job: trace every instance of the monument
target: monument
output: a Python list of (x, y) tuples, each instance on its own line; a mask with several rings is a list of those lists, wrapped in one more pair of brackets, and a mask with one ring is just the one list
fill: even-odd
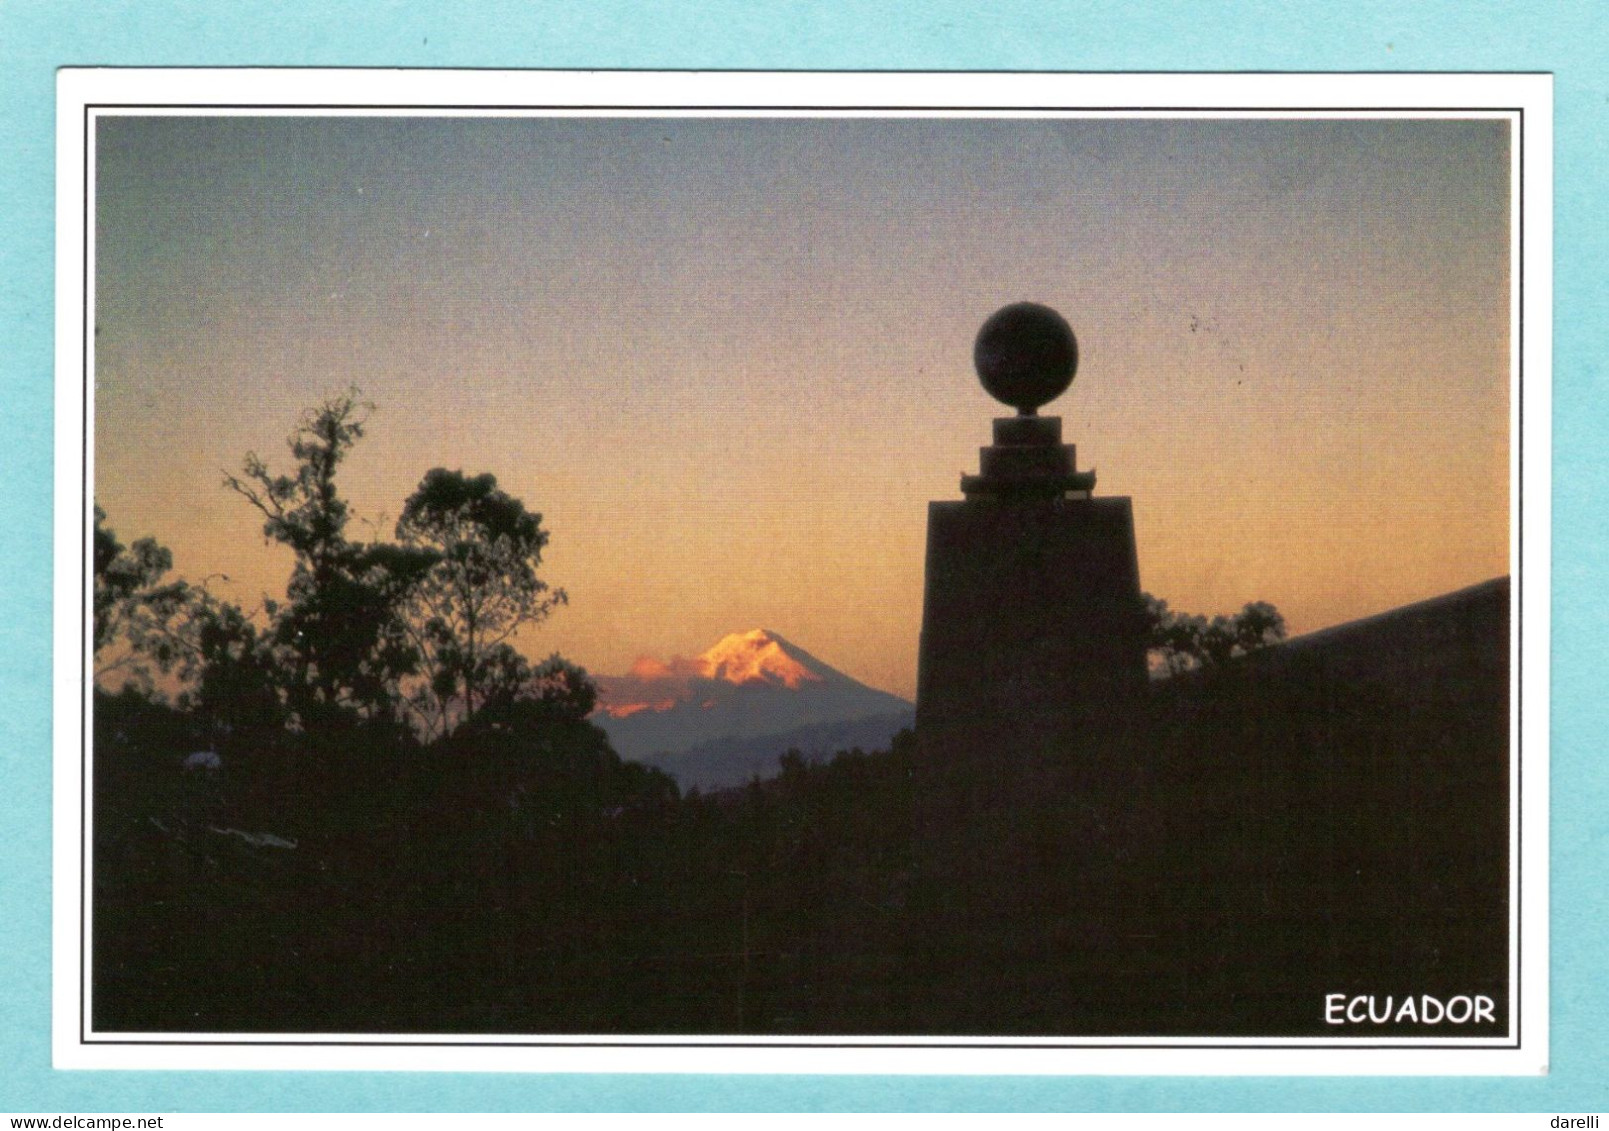
[(1130, 499), (1094, 497), (1095, 472), (1076, 470), (1076, 446), (1062, 443), (1061, 419), (1037, 411), (1070, 387), (1079, 358), (1074, 333), (1059, 313), (1043, 305), (1025, 302), (1004, 307), (987, 320), (977, 336), (973, 359), (984, 389), (1018, 413), (993, 420), (993, 444), (981, 449), (980, 473), (961, 477), (962, 500), (930, 503), (917, 701), (917, 734), (927, 760), (996, 763), (1021, 751), (1052, 753), (1089, 723), (1091, 713), (1142, 694), (1147, 684), (1145, 627)]

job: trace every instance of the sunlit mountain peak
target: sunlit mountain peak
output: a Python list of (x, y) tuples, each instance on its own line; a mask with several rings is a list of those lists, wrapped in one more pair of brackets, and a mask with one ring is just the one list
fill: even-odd
[(621, 757), (665, 768), (686, 788), (726, 787), (775, 773), (780, 753), (796, 748), (812, 759), (825, 758), (842, 749), (883, 749), (895, 733), (913, 722), (912, 703), (861, 683), (772, 631), (756, 629), (727, 635), (698, 656), (640, 657), (626, 674), (596, 676), (600, 701), (592, 718)]
[(821, 681), (823, 677), (808, 667), (790, 651), (781, 638), (763, 628), (728, 635), (704, 652), (697, 660), (702, 676), (739, 685), (758, 683), (796, 689), (803, 683)]
[[(624, 675), (596, 677), (600, 694), (596, 717), (618, 721), (636, 718), (640, 724), (650, 716), (684, 714), (683, 709), (715, 719), (707, 726), (716, 727), (734, 711), (744, 716), (739, 727), (750, 727), (767, 714), (792, 713), (790, 725), (818, 722), (842, 706), (833, 696), (848, 696), (850, 716), (896, 712), (908, 708), (904, 701), (860, 684), (772, 631), (758, 629), (726, 635), (700, 655), (663, 660), (642, 654)], [(776, 699), (762, 709), (760, 691), (778, 692)], [(864, 711), (856, 697), (875, 699)]]

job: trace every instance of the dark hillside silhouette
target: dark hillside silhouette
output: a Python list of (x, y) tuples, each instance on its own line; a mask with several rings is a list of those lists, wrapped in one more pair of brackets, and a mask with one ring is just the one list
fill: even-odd
[[(523, 698), (456, 735), (451, 747), (421, 746), (374, 767), (374, 797), (334, 830), (300, 820), (280, 789), (255, 789), (242, 761), (214, 771), (181, 769), (192, 721), (133, 692), (97, 700), (96, 1027), (164, 1031), (1325, 1035), (1324, 996), (1332, 992), (1484, 994), (1505, 1001), (1507, 958), (1507, 581), (1501, 581), (1154, 684), (1145, 704), (1092, 718), (1088, 741), (975, 784), (971, 817), (937, 858), (916, 838), (915, 745), (907, 733), (886, 752), (847, 751), (825, 765), (785, 757), (775, 778), (713, 796), (681, 799), (652, 772), (619, 761), (583, 717), (589, 705), (572, 669), (548, 668), (549, 700)], [(291, 767), (305, 754), (289, 736), (275, 757)]]

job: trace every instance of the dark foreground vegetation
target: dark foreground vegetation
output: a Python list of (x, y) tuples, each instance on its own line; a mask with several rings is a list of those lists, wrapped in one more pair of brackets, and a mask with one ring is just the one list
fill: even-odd
[[(96, 523), (94, 647), (106, 685), (93, 698), (93, 1026), (99, 1031), (339, 1033), (1499, 1036), (1508, 1022), (1509, 588), (1505, 580), (1276, 648), (1278, 613), (1261, 604), (1210, 623), (1151, 606), (1170, 672), (1139, 702), (1088, 709), (1079, 727), (1049, 743), (994, 732), (972, 735), (960, 760), (907, 732), (882, 752), (847, 751), (825, 765), (784, 753), (775, 778), (722, 794), (684, 797), (665, 775), (619, 759), (589, 719), (596, 693), (583, 672), (558, 658), (531, 665), (509, 639), (563, 601), (536, 573), (547, 532), (490, 477), (433, 470), (406, 504), (393, 542), (350, 542), (334, 472), (363, 429), (360, 405), (345, 397), (308, 416), (292, 437), (293, 470), (277, 476), (253, 456), (232, 488), (263, 515), (266, 535), (291, 547), (295, 563), (284, 600), (249, 614), (167, 575), (167, 555), (150, 540), (126, 546)], [(1489, 995), (1497, 1011), (1488, 1027), (1391, 1023), (1338, 1030), (1325, 1019), (1327, 995)]]
[[(494, 786), (449, 778), (420, 762), (366, 767), (344, 794), (320, 782), (321, 803), (290, 805), (297, 777), (249, 782), (234, 769), (182, 772), (183, 719), (129, 696), (105, 699), (98, 714), (95, 1023), (100, 1029), (544, 1033), (856, 1033), (1338, 1035), (1323, 1014), (1327, 994), (1489, 995), (1498, 1005), (1494, 1026), (1365, 1025), (1339, 1035), (1496, 1036), (1507, 1020), (1506, 585), (1312, 642), (1299, 641), (1214, 672), (1158, 684), (1149, 703), (1057, 761), (997, 766), (992, 785), (967, 795), (970, 817), (936, 837), (924, 829), (917, 742), (906, 734), (887, 753), (846, 753), (825, 766), (787, 759), (777, 779), (706, 798), (644, 797), (631, 768), (583, 758), (533, 784), (518, 809)], [(139, 749), (118, 735), (158, 733), (173, 728), (165, 749)], [(231, 829), (295, 840), (295, 848), (252, 842)]]
[[(95, 1023), (99, 1028), (210, 1031), (553, 1032), (749, 1032), (880, 1026), (892, 1019), (887, 997), (901, 965), (899, 921), (909, 870), (907, 743), (891, 754), (842, 756), (829, 766), (797, 766), (779, 779), (725, 798), (629, 799), (594, 762), (529, 783), (544, 799), (516, 810), (486, 794), (478, 806), (460, 786), (430, 782), (418, 766), (378, 776), (383, 785), (288, 821), (285, 809), (235, 797), (233, 779), (178, 772), (172, 754), (151, 752), (143, 789), (107, 775), (97, 817)], [(103, 764), (142, 756), (108, 741), (96, 757)], [(295, 847), (237, 834), (271, 832)]]

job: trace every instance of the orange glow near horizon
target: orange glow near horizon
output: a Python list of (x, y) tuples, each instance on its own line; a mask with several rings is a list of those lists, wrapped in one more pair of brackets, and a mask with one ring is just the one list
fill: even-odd
[(552, 533), (542, 572), (571, 602), (518, 641), (535, 658), (556, 651), (598, 673), (628, 673), (639, 656), (694, 656), (729, 634), (764, 626), (869, 685), (913, 697), (928, 501), (955, 498), (999, 414), (971, 372), (972, 335), (995, 308), (1026, 297), (1059, 308), (1079, 335), (1081, 364), (1071, 390), (1050, 406), (1102, 494), (1133, 498), (1143, 587), (1182, 610), (1215, 614), (1267, 599), (1302, 633), (1506, 574), (1510, 566), (1510, 136), (1506, 121), (523, 120), (220, 119), (103, 119), (98, 136), (94, 493), (120, 538), (155, 537), (174, 551), (176, 572), (249, 606), (282, 593), (291, 562), (221, 479), (254, 450), (276, 471), (290, 466), (284, 440), (300, 411), (353, 384), (377, 407), (340, 480), (364, 531), (388, 538), (403, 501), (432, 466), (492, 472)]

